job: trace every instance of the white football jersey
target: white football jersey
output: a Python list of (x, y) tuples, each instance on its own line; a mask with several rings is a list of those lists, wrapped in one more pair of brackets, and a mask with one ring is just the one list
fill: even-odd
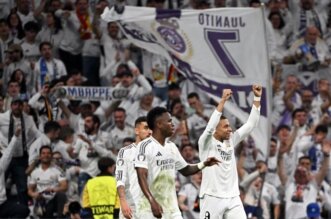
[(132, 209), (134, 206), (134, 202), (132, 196), (132, 192), (130, 191), (135, 191), (140, 190), (139, 184), (138, 183), (136, 171), (134, 165), (134, 160), (136, 155), (137, 147), (135, 143), (133, 143), (125, 147), (121, 148), (118, 154), (116, 165), (116, 173), (117, 187), (122, 186), (126, 187), (125, 188), (126, 199), (128, 204)]
[(221, 117), (222, 113), (215, 110), (212, 115), (205, 130), (199, 139), (199, 154), (200, 160), (204, 161), (209, 157), (215, 157), (221, 162), (220, 164), (205, 168), (202, 171), (202, 182), (200, 190), (200, 197), (203, 197), (205, 194), (221, 198), (230, 198), (239, 196), (239, 191), (237, 170), (236, 161), (234, 153), (235, 146), (246, 137), (249, 135), (253, 128), (257, 126), (260, 114), (259, 112), (260, 108), (257, 108), (253, 105), (250, 115), (247, 122), (237, 130), (231, 134), (229, 140), (221, 142), (214, 138), (213, 135)]
[[(135, 167), (144, 168), (148, 169), (148, 177), (147, 179), (150, 191), (155, 199), (162, 207), (164, 213), (170, 213), (173, 215), (181, 215), (178, 205), (175, 186), (176, 171), (182, 169), (188, 165), (181, 155), (176, 145), (170, 141), (166, 141), (164, 146), (159, 143), (155, 138), (149, 137), (138, 144), (137, 155), (135, 161)], [(141, 190), (139, 193), (134, 193), (133, 196), (137, 212), (151, 212), (151, 208), (149, 203), (142, 192)]]
[[(29, 179), (28, 185), (32, 185), (32, 184), (36, 185), (36, 191), (38, 192), (42, 192), (49, 188), (54, 188), (58, 186), (60, 182), (66, 180), (65, 174), (63, 173), (61, 169), (56, 166), (52, 165), (48, 168), (45, 170), (42, 169), (41, 164), (40, 166), (33, 170)], [(43, 193), (42, 196), (47, 200), (54, 198), (55, 194), (56, 193)]]

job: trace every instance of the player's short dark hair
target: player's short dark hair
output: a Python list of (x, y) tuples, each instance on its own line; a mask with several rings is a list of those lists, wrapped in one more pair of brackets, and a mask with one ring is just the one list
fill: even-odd
[(221, 115), (220, 120), (224, 120), (228, 118), (223, 115)]
[(107, 170), (108, 168), (113, 166), (114, 164), (115, 166), (115, 162), (112, 158), (106, 157), (102, 157), (98, 162), (98, 169), (99, 169), (101, 173), (103, 173), (107, 172)]
[(138, 118), (135, 120), (135, 127), (141, 123), (143, 122), (147, 122), (147, 117), (146, 116), (142, 116)]
[(168, 112), (166, 108), (162, 107), (156, 107), (154, 108), (148, 112), (147, 117), (147, 122), (150, 129), (153, 130), (155, 129), (155, 123), (157, 119), (163, 115), (163, 114)]

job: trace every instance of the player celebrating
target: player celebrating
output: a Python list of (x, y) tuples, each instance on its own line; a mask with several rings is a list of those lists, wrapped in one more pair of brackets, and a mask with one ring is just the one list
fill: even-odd
[(134, 216), (135, 214), (135, 209), (131, 191), (140, 190), (138, 182), (137, 177), (136, 171), (134, 167), (134, 160), (136, 153), (138, 143), (151, 135), (151, 131), (148, 126), (146, 117), (139, 117), (135, 122), (135, 131), (136, 139), (135, 143), (133, 143), (121, 149), (118, 154), (116, 165), (116, 172), (117, 188), (119, 196), (121, 208), (120, 219), (126, 218), (127, 219), (131, 219), (138, 218)]
[(239, 195), (238, 179), (236, 163), (234, 152), (235, 146), (246, 137), (247, 137), (258, 123), (260, 114), (260, 102), (262, 91), (262, 87), (254, 84), (252, 88), (254, 95), (254, 100), (251, 112), (246, 123), (233, 133), (228, 120), (222, 114), (223, 107), (227, 100), (231, 97), (232, 93), (231, 89), (224, 89), (221, 100), (212, 115), (205, 130), (199, 139), (199, 156), (201, 160), (203, 160), (210, 156), (214, 156), (222, 162), (220, 164), (203, 170), (202, 184), (200, 190), (200, 208), (200, 219), (217, 219), (221, 218), (232, 219), (245, 219), (247, 218), (242, 204)]
[(137, 215), (137, 218), (142, 219), (162, 218), (163, 219), (182, 219), (181, 213), (178, 207), (175, 185), (176, 170), (179, 170), (180, 173), (186, 176), (191, 175), (201, 170), (206, 166), (211, 166), (220, 162), (213, 157), (207, 158), (206, 161), (193, 165), (188, 165), (181, 155), (176, 145), (167, 139), (174, 134), (174, 126), (170, 115), (165, 108), (157, 107), (151, 110), (147, 116), (147, 121), (148, 125), (152, 131), (152, 136), (139, 143), (138, 148), (138, 153), (136, 157), (135, 164), (137, 171), (139, 184), (142, 192), (135, 194), (133, 198), (134, 198)]

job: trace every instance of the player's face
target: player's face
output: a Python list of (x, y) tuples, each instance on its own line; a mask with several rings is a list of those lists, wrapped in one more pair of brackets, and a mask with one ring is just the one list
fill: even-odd
[(221, 140), (229, 140), (231, 132), (232, 132), (232, 128), (231, 127), (228, 119), (221, 119), (217, 127), (217, 130), (216, 130), (218, 134), (221, 138)]
[(169, 113), (164, 113), (160, 118), (161, 130), (163, 134), (165, 137), (169, 137), (173, 135), (174, 133), (174, 125), (172, 121), (172, 119)]
[(136, 136), (137, 136), (141, 139), (139, 140), (143, 140), (151, 135), (152, 131), (149, 128), (147, 122), (142, 122), (138, 124), (135, 129)]

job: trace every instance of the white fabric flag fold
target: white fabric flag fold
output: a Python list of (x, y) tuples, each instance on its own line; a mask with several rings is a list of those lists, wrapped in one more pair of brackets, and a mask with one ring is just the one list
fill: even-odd
[(118, 21), (120, 27), (123, 32), (134, 44), (151, 52), (159, 54), (167, 58), (187, 78), (213, 98), (219, 99), (224, 88), (230, 88), (233, 92), (232, 102), (227, 103), (225, 107), (243, 122), (247, 120), (253, 100), (252, 84), (259, 84), (263, 85), (263, 94), (261, 102), (261, 115), (259, 127), (255, 129), (252, 135), (258, 148), (266, 156), (270, 134), (270, 126), (268, 118), (270, 108), (271, 84), (264, 25), (264, 16), (261, 9), (247, 8), (229, 8), (201, 10), (172, 10), (125, 6), (124, 12), (120, 15), (113, 9), (105, 9), (102, 18), (107, 21)]

